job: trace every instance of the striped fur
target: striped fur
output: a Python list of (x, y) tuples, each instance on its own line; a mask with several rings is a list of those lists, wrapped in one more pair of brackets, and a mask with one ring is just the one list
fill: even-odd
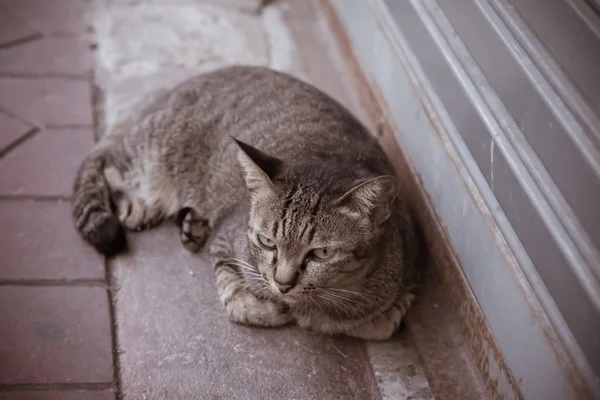
[(100, 148), (87, 156), (78, 170), (76, 181), (74, 185), (73, 206), (73, 214), (76, 227), (84, 238), (100, 252), (106, 255), (117, 253), (125, 249), (126, 243), (125, 232), (119, 220), (112, 210), (110, 187), (102, 173), (107, 160), (105, 150)]
[(289, 76), (265, 68), (236, 66), (225, 68), (187, 80), (175, 88), (148, 100), (98, 143), (82, 163), (74, 184), (73, 213), (76, 227), (83, 237), (105, 255), (113, 255), (126, 248), (124, 231), (148, 229), (166, 218), (175, 218), (180, 227), (182, 244), (190, 251), (201, 251), (211, 234), (216, 233), (210, 247), (220, 299), (232, 321), (253, 326), (276, 326), (294, 322), (305, 328), (331, 334), (342, 334), (371, 339), (385, 339), (394, 333), (412, 301), (417, 243), (413, 224), (399, 191), (399, 183), (377, 142), (345, 108), (315, 88)]

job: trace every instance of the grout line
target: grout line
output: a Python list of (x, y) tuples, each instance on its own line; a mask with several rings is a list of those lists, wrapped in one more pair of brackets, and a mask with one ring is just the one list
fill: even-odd
[(94, 127), (93, 122), (90, 126), (90, 124), (72, 124), (58, 125), (52, 124), (44, 125), (45, 130), (56, 130), (60, 129), (64, 130), (73, 129), (93, 129)]
[(31, 35), (0, 44), (0, 50), (3, 50), (11, 47), (16, 46), (37, 40), (42, 38), (44, 36), (40, 33), (33, 33)]
[(47, 202), (60, 202), (64, 201), (68, 202), (72, 201), (70, 196), (53, 195), (14, 195), (0, 194), (0, 201), (21, 201), (25, 200)]
[[(115, 389), (115, 399), (120, 400), (123, 398), (121, 374), (120, 354), (117, 327), (116, 306), (116, 299), (114, 295), (117, 289), (116, 283), (111, 273), (110, 259), (104, 257), (104, 266), (105, 272), (104, 281), (106, 285), (110, 328), (112, 347), (113, 369), (113, 381)], [(96, 84), (95, 76), (95, 69), (92, 69), (92, 74), (89, 80), (91, 97), (90, 99), (92, 112), (92, 130), (94, 143), (98, 143), (101, 139), (104, 128), (104, 94), (100, 87)]]
[(55, 287), (59, 286), (66, 287), (106, 287), (106, 282), (102, 279), (30, 279), (14, 279), (0, 278), (0, 286), (6, 286), (51, 287)]
[(113, 377), (116, 390), (116, 400), (122, 400), (122, 394), (121, 371), (120, 358), (120, 354), (118, 342), (118, 337), (116, 319), (116, 299), (113, 295), (116, 290), (115, 283), (110, 272), (110, 265), (108, 260), (105, 260), (105, 266), (107, 287), (110, 327), (112, 343), (113, 357)]
[(90, 382), (88, 383), (50, 383), (44, 384), (28, 383), (6, 384), (0, 384), (0, 393), (5, 392), (27, 391), (44, 392), (51, 390), (64, 391), (101, 391), (115, 388), (111, 382)]
[(42, 129), (42, 126), (26, 119), (16, 113), (11, 111), (8, 109), (4, 108), (0, 108), (0, 113), (4, 114), (11, 118), (21, 122), (23, 124), (28, 126), (29, 127), (33, 128)]
[(44, 36), (48, 37), (57, 38), (73, 38), (78, 39), (85, 40), (89, 39), (89, 33), (86, 28), (85, 32), (72, 33), (68, 32), (52, 31), (46, 32), (45, 31)]
[(29, 139), (37, 134), (42, 130), (38, 129), (40, 128), (32, 127), (21, 136), (10, 143), (7, 146), (0, 150), (0, 158), (2, 158), (12, 151), (14, 149)]
[(48, 79), (46, 78), (55, 79), (65, 79), (81, 81), (86, 81), (89, 79), (89, 75), (73, 74), (49, 73), (27, 73), (5, 72), (0, 72), (0, 78), (7, 78), (30, 79)]

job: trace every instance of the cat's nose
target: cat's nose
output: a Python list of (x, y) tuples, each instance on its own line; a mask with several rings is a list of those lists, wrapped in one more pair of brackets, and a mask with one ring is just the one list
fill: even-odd
[(274, 274), (274, 283), (280, 293), (284, 294), (288, 292), (295, 286), (298, 281), (299, 275), (297, 270), (290, 268), (282, 268), (277, 269)]
[(276, 286), (279, 291), (280, 292), (284, 294), (290, 291), (293, 287), (293, 285), (289, 284), (281, 284), (277, 282), (275, 282)]

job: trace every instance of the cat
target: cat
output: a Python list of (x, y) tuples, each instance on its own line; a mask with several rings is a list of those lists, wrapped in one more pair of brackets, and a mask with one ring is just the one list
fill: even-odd
[(99, 141), (83, 161), (76, 175), (72, 204), (75, 225), (84, 239), (105, 255), (111, 257), (127, 248), (125, 230), (144, 230), (172, 217), (179, 225), (181, 242), (188, 251), (196, 252), (204, 248), (211, 236), (209, 250), (221, 302), (232, 322), (253, 326), (274, 327), (293, 323), (316, 332), (382, 341), (394, 335), (415, 296), (416, 257), (419, 245), (415, 225), (400, 191), (400, 184), (378, 142), (346, 108), (316, 88), (289, 75), (263, 67), (229, 66), (191, 78), (146, 102)]

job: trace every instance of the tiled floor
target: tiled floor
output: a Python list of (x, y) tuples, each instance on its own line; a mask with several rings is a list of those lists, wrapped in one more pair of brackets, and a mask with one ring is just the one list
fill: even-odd
[(3, 232), (0, 241), (0, 400), (115, 400), (116, 389), (113, 354), (113, 340), (104, 260), (82, 243), (72, 226), (68, 199), (76, 166), (95, 140), (92, 113), (91, 51), (85, 35), (84, 13), (85, 1), (28, 0), (22, 1), (0, 0), (0, 226)]

